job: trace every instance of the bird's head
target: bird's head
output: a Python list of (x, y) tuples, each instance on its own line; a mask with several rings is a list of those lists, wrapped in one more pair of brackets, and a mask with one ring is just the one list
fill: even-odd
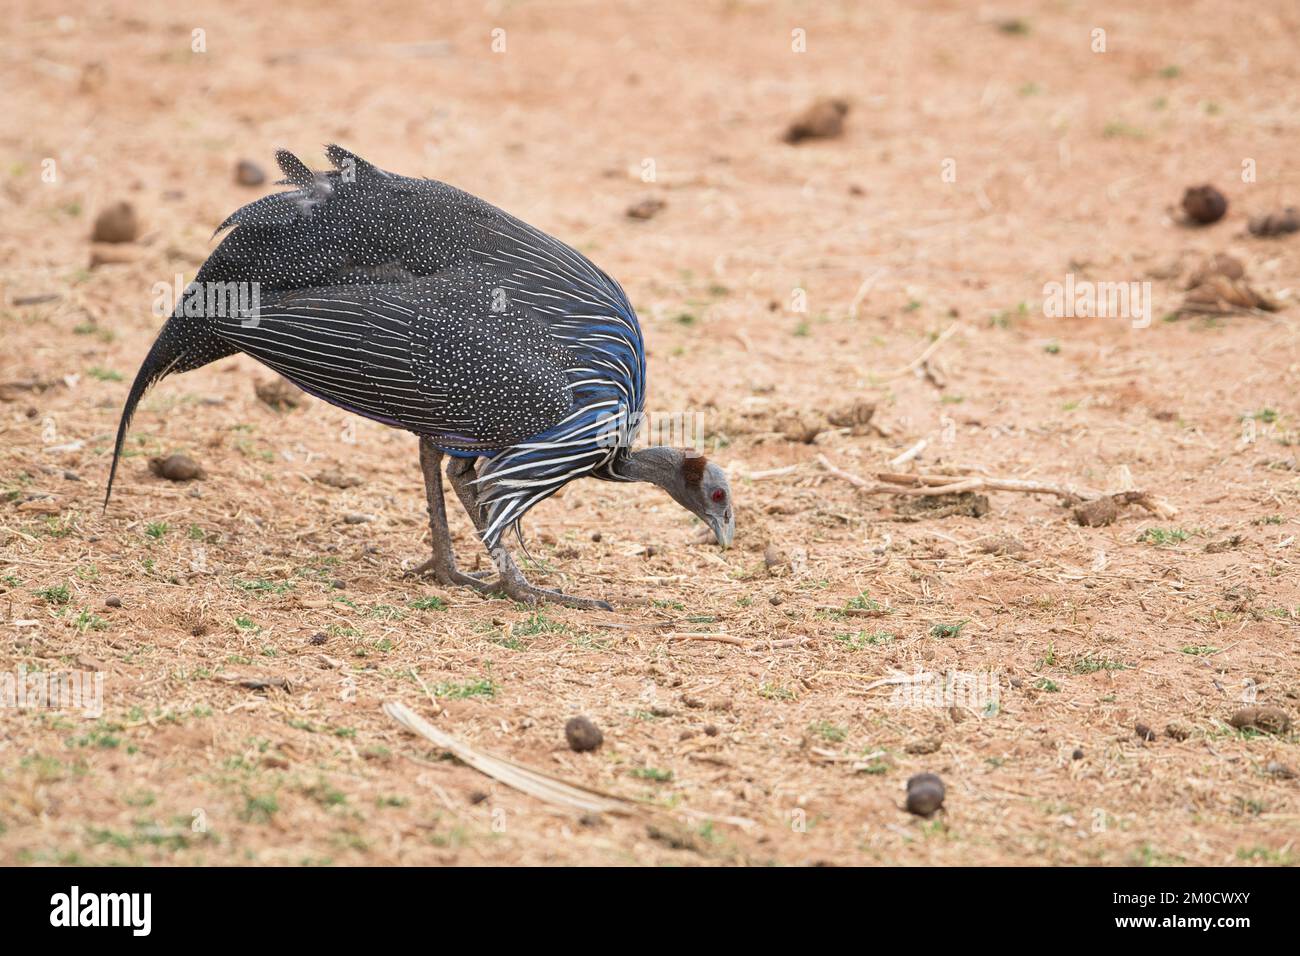
[(674, 500), (701, 519), (711, 528), (718, 543), (725, 548), (731, 544), (735, 530), (734, 508), (728, 479), (724, 470), (694, 450), (659, 446), (631, 453), (624, 472), (628, 477), (652, 482), (663, 488)]
[(677, 501), (704, 521), (712, 530), (718, 543), (726, 549), (733, 540), (735, 528), (733, 504), (728, 479), (723, 469), (702, 456), (687, 453), (683, 457), (681, 469), (683, 492), (672, 495)]

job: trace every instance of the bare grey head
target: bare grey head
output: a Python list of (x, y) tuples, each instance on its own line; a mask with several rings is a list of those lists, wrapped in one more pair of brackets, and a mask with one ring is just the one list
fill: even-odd
[(618, 471), (630, 479), (651, 482), (662, 488), (679, 504), (700, 518), (711, 528), (718, 543), (725, 548), (731, 544), (735, 532), (734, 510), (729, 483), (724, 470), (693, 450), (659, 446), (632, 452)]

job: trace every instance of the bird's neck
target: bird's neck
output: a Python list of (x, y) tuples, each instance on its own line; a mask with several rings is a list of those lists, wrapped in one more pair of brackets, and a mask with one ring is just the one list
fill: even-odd
[(619, 469), (619, 475), (629, 480), (650, 482), (671, 491), (680, 482), (683, 456), (681, 450), (667, 446), (657, 446), (631, 452), (625, 459)]

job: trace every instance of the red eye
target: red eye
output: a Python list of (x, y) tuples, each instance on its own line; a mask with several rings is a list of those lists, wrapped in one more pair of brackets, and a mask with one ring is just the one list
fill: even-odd
[(721, 489), (717, 489), (712, 493), (711, 497), (714, 502), (723, 502), (726, 498), (726, 492)]

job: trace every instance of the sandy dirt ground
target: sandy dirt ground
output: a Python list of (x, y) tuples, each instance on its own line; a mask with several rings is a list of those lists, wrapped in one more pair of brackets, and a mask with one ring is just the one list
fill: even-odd
[[(235, 2), (204, 11), (175, 3), (103, 0), (71, 13), (57, 3), (10, 3), (0, 38), (0, 342), (0, 673), (102, 672), (103, 714), (5, 706), (0, 713), (0, 864), (1293, 864), (1300, 860), (1300, 755), (1295, 728), (1232, 726), (1243, 707), (1298, 717), (1300, 236), (1253, 237), (1247, 219), (1299, 201), (1300, 9), (1290, 2), (1083, 4), (657, 2), (337, 5)], [(738, 509), (735, 547), (699, 543), (700, 524), (654, 488), (579, 481), (527, 517), (534, 580), (614, 602), (613, 613), (527, 608), (401, 576), (429, 552), (415, 439), (314, 401), (275, 411), (254, 393), (271, 373), (242, 356), (163, 382), (141, 406), (110, 509), (101, 511), (113, 433), (130, 380), (157, 330), (155, 284), (190, 280), (228, 213), (275, 187), (238, 185), (234, 166), (288, 147), (319, 168), (333, 140), (389, 170), (451, 181), (574, 244), (624, 284), (648, 341), (651, 410), (701, 414), (709, 456), (730, 471)], [(817, 459), (850, 474), (976, 474), (1151, 496), (1100, 527), (1081, 526), (1055, 496), (996, 491), (938, 510), (852, 485)], [(583, 813), (512, 789), (404, 730), (380, 709), (396, 700), (464, 743), (629, 801), (628, 813)], [(1278, 311), (1178, 312), (1193, 273), (1213, 254), (1232, 255)], [(1151, 283), (1143, 315), (1050, 317), (1048, 283)], [(824, 96), (849, 105), (840, 137), (783, 143), (790, 119)], [(1183, 189), (1209, 181), (1229, 198), (1223, 221), (1195, 229), (1180, 220)], [(140, 218), (136, 240), (102, 248), (89, 240), (97, 215), (121, 200)], [(928, 818), (905, 810), (906, 780), (928, 771), (946, 784), (945, 808)], [(207, 477), (177, 484), (151, 474), (149, 458), (189, 453)], [(584, 714), (604, 731), (598, 751), (571, 752), (562, 728)], [(452, 516), (463, 564), (481, 560), (463, 513)], [(649, 220), (626, 215), (646, 199), (665, 203)]]

